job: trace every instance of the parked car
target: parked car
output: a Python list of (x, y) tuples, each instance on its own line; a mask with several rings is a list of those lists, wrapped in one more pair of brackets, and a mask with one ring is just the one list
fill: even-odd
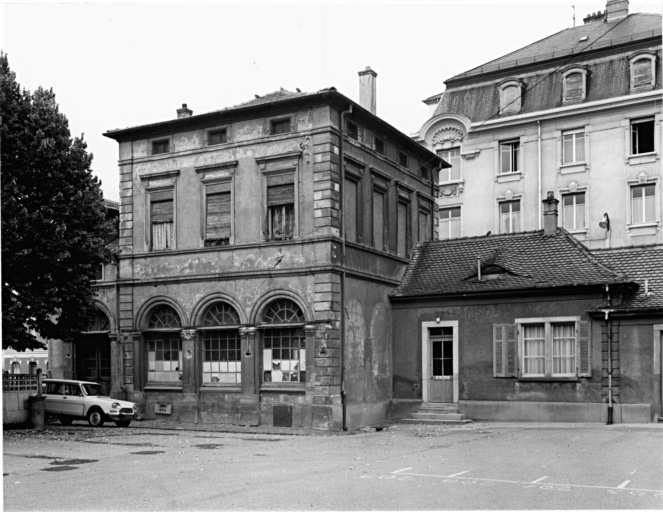
[(86, 419), (91, 426), (100, 427), (108, 419), (115, 422), (120, 427), (127, 427), (136, 415), (138, 408), (135, 403), (112, 398), (103, 394), (100, 384), (92, 382), (74, 380), (54, 379), (43, 379), (43, 393), (45, 397), (45, 414), (57, 415), (62, 425), (69, 425), (76, 419)]

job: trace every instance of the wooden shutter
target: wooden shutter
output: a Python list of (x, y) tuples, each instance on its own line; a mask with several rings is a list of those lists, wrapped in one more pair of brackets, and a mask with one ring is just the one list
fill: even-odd
[(206, 239), (230, 238), (231, 234), (231, 192), (222, 192), (222, 193), (207, 194), (207, 210)]
[(279, 185), (269, 186), (267, 189), (267, 205), (272, 206), (288, 204), (294, 204), (294, 184), (287, 184), (285, 185)]
[(173, 222), (173, 195), (172, 191), (163, 192), (152, 194), (151, 199), (151, 222), (154, 223)]
[(582, 92), (583, 78), (581, 73), (572, 73), (566, 77), (566, 91), (565, 99), (582, 98)]
[(632, 64), (633, 68), (633, 86), (636, 87), (652, 84), (652, 70), (651, 61), (648, 59), (640, 59)]
[(517, 355), (516, 332), (516, 324), (505, 324), (506, 338), (506, 347), (507, 351), (506, 358), (506, 376), (511, 377), (516, 376), (518, 366)]
[(506, 377), (506, 366), (505, 362), (506, 348), (504, 328), (504, 324), (493, 324), (493, 351), (494, 373), (494, 377)]
[(578, 376), (585, 377), (591, 377), (591, 361), (590, 338), (590, 322), (586, 321), (580, 321), (578, 326), (577, 343)]

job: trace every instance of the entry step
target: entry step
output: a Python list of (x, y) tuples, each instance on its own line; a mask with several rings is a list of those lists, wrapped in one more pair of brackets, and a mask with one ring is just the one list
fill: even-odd
[(456, 421), (467, 420), (467, 415), (463, 414), (455, 413), (435, 413), (419, 412), (410, 414), (410, 419), (425, 420), (435, 420)]

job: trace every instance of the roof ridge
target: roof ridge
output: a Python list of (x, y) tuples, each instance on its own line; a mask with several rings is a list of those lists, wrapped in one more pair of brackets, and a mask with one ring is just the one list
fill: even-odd
[(639, 250), (649, 248), (654, 248), (663, 249), (663, 243), (651, 243), (649, 244), (645, 244), (634, 246), (623, 246), (615, 247), (599, 248), (591, 249), (592, 252), (614, 252), (612, 253), (621, 252), (625, 252)]
[(598, 267), (611, 273), (620, 279), (630, 278), (624, 273), (621, 273), (613, 269), (601, 262), (599, 258), (594, 255), (588, 248), (572, 235), (563, 227), (558, 227), (557, 230), (565, 236), (579, 251), (582, 254), (586, 257), (589, 262), (594, 264)]

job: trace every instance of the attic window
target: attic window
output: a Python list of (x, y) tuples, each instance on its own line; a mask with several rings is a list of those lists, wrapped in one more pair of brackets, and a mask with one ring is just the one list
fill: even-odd
[(499, 94), (500, 106), (500, 113), (516, 113), (520, 111), (522, 107), (522, 94), (523, 84), (520, 80), (510, 79), (503, 82), (499, 85), (500, 90)]
[(630, 86), (631, 90), (646, 89), (654, 86), (655, 80), (655, 69), (656, 57), (654, 52), (639, 52), (629, 58), (630, 64)]
[(575, 66), (568, 69), (562, 73), (563, 102), (577, 102), (585, 99), (587, 91), (587, 70), (583, 67)]
[(282, 134), (291, 132), (290, 118), (281, 118), (283, 119), (278, 119), (270, 121), (270, 133), (274, 135), (277, 134)]

